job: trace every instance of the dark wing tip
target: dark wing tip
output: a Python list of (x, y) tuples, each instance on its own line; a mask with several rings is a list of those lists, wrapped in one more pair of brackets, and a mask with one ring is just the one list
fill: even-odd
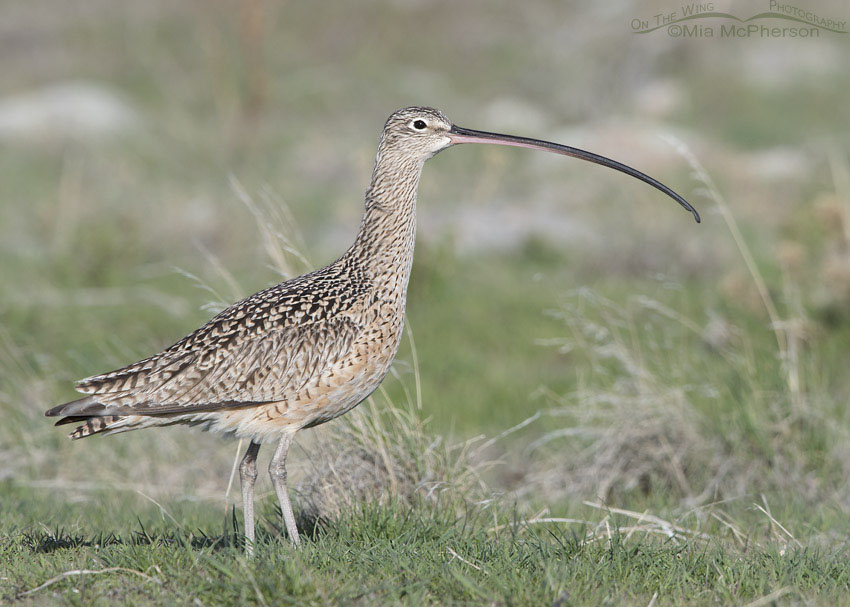
[(70, 416), (68, 417), (64, 417), (56, 422), (55, 422), (54, 426), (58, 426), (75, 423), (83, 422), (91, 418), (81, 416)]
[(61, 411), (67, 404), (63, 404), (54, 407), (46, 411), (45, 411), (44, 415), (48, 417), (53, 417), (61, 415)]
[(103, 409), (103, 405), (97, 401), (91, 396), (88, 396), (72, 401), (53, 407), (45, 412), (45, 416), (50, 417), (60, 416), (83, 415), (87, 416), (102, 413)]

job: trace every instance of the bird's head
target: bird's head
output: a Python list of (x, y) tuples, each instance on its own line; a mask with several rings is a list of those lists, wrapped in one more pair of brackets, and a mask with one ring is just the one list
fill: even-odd
[(536, 139), (474, 130), (456, 126), (439, 110), (428, 107), (407, 107), (394, 112), (386, 122), (379, 147), (379, 157), (392, 164), (416, 163), (420, 169), (424, 162), (440, 151), (453, 145), (465, 143), (485, 143), (521, 147), (551, 152), (588, 161), (620, 171), (651, 185), (671, 197), (692, 214), (698, 223), (700, 218), (696, 210), (681, 196), (657, 180), (633, 168), (603, 156), (573, 147)]
[(381, 138), (381, 146), (385, 151), (409, 157), (423, 162), (438, 152), (452, 144), (449, 133), (453, 123), (439, 110), (428, 107), (407, 107), (394, 112), (387, 120)]

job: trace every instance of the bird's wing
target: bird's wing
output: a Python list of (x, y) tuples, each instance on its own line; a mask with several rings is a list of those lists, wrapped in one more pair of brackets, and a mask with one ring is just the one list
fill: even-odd
[(164, 415), (210, 411), (224, 408), (245, 407), (286, 400), (300, 390), (309, 380), (340, 361), (348, 354), (363, 328), (348, 316), (338, 316), (265, 332), (243, 339), (234, 339), (228, 344), (215, 341), (189, 352), (174, 351), (173, 347), (157, 355), (116, 371), (84, 380), (76, 388), (90, 397), (79, 400), (77, 409), (67, 407), (54, 413), (60, 415)]
[(47, 416), (114, 415), (168, 415), (256, 405), (285, 400), (303, 387), (309, 380), (344, 358), (363, 329), (355, 311), (362, 308), (369, 291), (368, 282), (328, 269), (302, 276), (262, 291), (226, 309), (199, 329), (160, 353), (118, 370), (82, 380), (75, 388), (88, 397), (50, 409)]

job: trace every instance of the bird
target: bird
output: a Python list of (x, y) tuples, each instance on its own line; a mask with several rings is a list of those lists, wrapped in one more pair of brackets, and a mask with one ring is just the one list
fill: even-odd
[(370, 183), (365, 195), (365, 210), (353, 243), (336, 261), (320, 269), (273, 285), (224, 309), (203, 326), (158, 353), (128, 366), (81, 380), (74, 387), (84, 397), (46, 410), (46, 416), (62, 418), (55, 425), (79, 424), (69, 437), (75, 439), (154, 427), (181, 424), (251, 441), (239, 465), (246, 554), (253, 554), (255, 540), (254, 497), (258, 453), (262, 444), (277, 443), (268, 468), (288, 538), (296, 548), (301, 543), (287, 488), (286, 458), (295, 433), (333, 420), (355, 407), (376, 389), (390, 369), (403, 335), (406, 295), (414, 254), (417, 190), (425, 161), (453, 145), (472, 143), (507, 145), (546, 151), (589, 161), (631, 175), (670, 196), (700, 221), (699, 213), (680, 195), (653, 178), (629, 166), (591, 152), (543, 140), (468, 129), (453, 124), (442, 111), (428, 107), (407, 107), (391, 113), (382, 130)]

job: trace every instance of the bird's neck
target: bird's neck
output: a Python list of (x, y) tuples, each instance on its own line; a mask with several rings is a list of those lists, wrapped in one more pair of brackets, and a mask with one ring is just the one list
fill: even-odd
[(366, 207), (355, 242), (346, 254), (355, 260), (370, 276), (377, 286), (400, 295), (403, 303), (412, 265), (416, 227), (416, 195), (424, 160), (400, 158), (379, 148), (379, 152), (373, 172), (370, 186), (366, 194)]

